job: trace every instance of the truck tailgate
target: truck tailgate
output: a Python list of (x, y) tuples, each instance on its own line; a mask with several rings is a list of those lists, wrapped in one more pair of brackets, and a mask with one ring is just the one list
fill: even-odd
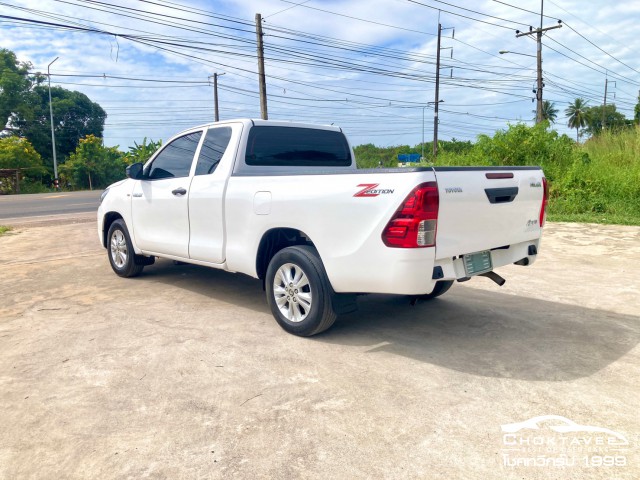
[(434, 167), (438, 185), (440, 201), (437, 230), (436, 258), (439, 259), (503, 247), (539, 238), (541, 234), (541, 211), (544, 194), (543, 173), (539, 167)]

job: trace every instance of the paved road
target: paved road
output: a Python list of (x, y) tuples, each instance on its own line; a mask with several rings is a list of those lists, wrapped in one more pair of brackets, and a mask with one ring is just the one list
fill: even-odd
[(92, 191), (68, 192), (38, 194), (12, 195), (0, 196), (0, 219), (32, 217), (77, 213), (93, 212), (97, 210), (99, 200), (102, 190), (96, 190)]

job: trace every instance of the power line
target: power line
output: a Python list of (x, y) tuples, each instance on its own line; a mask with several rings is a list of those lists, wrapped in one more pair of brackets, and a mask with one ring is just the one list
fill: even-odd
[[(294, 6), (301, 6), (305, 8), (326, 13), (367, 23), (386, 27), (409, 32), (432, 36), (436, 36), (435, 34), (418, 30), (416, 30), (398, 26), (361, 18), (345, 14), (331, 11), (324, 9), (303, 4), (297, 4)], [(287, 0), (280, 0), (286, 3), (294, 3)]]
[(296, 7), (304, 4), (309, 2), (311, 0), (304, 0), (304, 1), (293, 5), (284, 9), (278, 11), (274, 13), (267, 16), (263, 17), (265, 19), (279, 14), (292, 9)]
[(595, 62), (581, 54), (561, 43), (551, 37), (547, 35), (547, 38), (562, 47), (583, 59), (592, 64), (600, 68), (602, 70), (597, 70), (559, 51), (554, 49), (548, 45), (545, 44), (546, 47), (565, 57), (570, 59), (575, 62), (587, 67), (602, 74), (608, 71), (611, 74), (619, 78), (628, 82), (636, 85), (640, 85), (640, 82), (634, 80), (630, 78), (612, 71)]
[[(442, 9), (441, 8), (425, 4), (416, 0), (406, 0), (411, 3), (412, 3), (434, 10), (440, 11), (456, 16), (481, 23), (482, 23), (501, 28), (512, 29), (512, 27), (510, 27), (489, 22), (479, 19), (450, 11)], [(513, 23), (519, 25), (527, 25), (522, 23), (507, 20), (508, 22)], [(487, 17), (496, 18), (490, 15), (486, 15)], [(485, 15), (484, 13), (480, 15)]]
[(590, 44), (614, 60), (630, 69), (636, 73), (640, 73), (640, 72), (626, 63), (614, 56), (609, 53), (594, 43), (576, 30), (568, 24), (565, 23), (566, 26)]
[[(466, 8), (440, 0), (431, 0), (431, 1), (442, 4), (468, 12), (473, 13), (491, 18), (498, 20), (503, 21), (517, 25), (527, 25), (527, 24), (520, 22), (507, 19), (484, 13), (471, 9)], [(446, 12), (454, 15), (463, 16), (461, 15), (450, 12)], [(413, 0), (407, 0), (413, 3), (420, 3)], [(431, 8), (437, 8), (435, 7), (428, 7)], [(426, 6), (428, 5), (420, 4)], [(472, 19), (477, 21), (477, 19)], [(439, 8), (436, 9), (440, 10)]]
[[(333, 76), (324, 73), (329, 69), (352, 73), (360, 83), (389, 85), (391, 78), (396, 85), (433, 84), (433, 75), (424, 71), (422, 66), (433, 65), (432, 56), (327, 37), (322, 37), (269, 24), (264, 31), (270, 38), (266, 45), (268, 66), (284, 67), (269, 77), (274, 90), (287, 88), (288, 95), (273, 94), (274, 115), (296, 109), (321, 108), (329, 113), (343, 105), (345, 115), (361, 116), (363, 111), (390, 111), (425, 105), (414, 96), (406, 96), (412, 89), (375, 89), (359, 88), (355, 92), (338, 84), (333, 87), (331, 79), (339, 80), (342, 74)], [(253, 63), (255, 57), (244, 50), (255, 48), (255, 40), (248, 38), (250, 22), (226, 16), (218, 22), (195, 22), (187, 17), (195, 12), (208, 12), (174, 3), (158, 0), (158, 2), (143, 2), (156, 6), (178, 6), (172, 10), (185, 12), (190, 15), (173, 14), (161, 16), (136, 9), (125, 10), (104, 2), (84, 1), (90, 7), (69, 2), (60, 2), (104, 12), (112, 15), (125, 16), (153, 24), (223, 39), (229, 45), (198, 42), (184, 36), (155, 34), (137, 35), (131, 33), (133, 29), (110, 28), (106, 31), (92, 26), (69, 29), (68, 23), (76, 22), (77, 18), (46, 24), (31, 24), (30, 27), (69, 30), (118, 37), (207, 65), (225, 66), (219, 63), (220, 58), (234, 57), (234, 62), (226, 62), (233, 75), (255, 82), (255, 71), (239, 66), (236, 62)], [(475, 102), (479, 107), (520, 102), (531, 97), (515, 93), (522, 88), (517, 85), (528, 78), (516, 72), (512, 74), (503, 73), (498, 69), (527, 70), (521, 65), (510, 62), (517, 67), (475, 64), (453, 59), (446, 66), (475, 73), (442, 80), (444, 85), (466, 91), (470, 88), (482, 93), (482, 97), (487, 98), (493, 93), (517, 99), (508, 101), (490, 101), (485, 104)], [(163, 84), (128, 76), (108, 75), (108, 79), (147, 84), (154, 88)], [(174, 79), (163, 82), (169, 85), (198, 88), (209, 83), (186, 79), (182, 81)], [(562, 79), (555, 82), (561, 94), (576, 91), (575, 87), (562, 86)], [(453, 40), (492, 57), (504, 59), (458, 39)], [(205, 25), (231, 29), (231, 34), (207, 31)], [(313, 73), (313, 81), (298, 75), (289, 75), (283, 72)], [(499, 116), (481, 119), (487, 122), (501, 122), (506, 116)], [(472, 108), (474, 104), (458, 103), (446, 107)], [(126, 85), (112, 85), (110, 81), (98, 86), (124, 88)], [(301, 93), (293, 95), (292, 85), (301, 85)], [(245, 89), (244, 93), (253, 98), (258, 95)], [(392, 117), (409, 123), (415, 119)], [(232, 85), (241, 88), (247, 81)], [(324, 98), (312, 95), (311, 92), (319, 92)], [(415, 30), (414, 34), (433, 35)], [(487, 15), (474, 10), (466, 9), (476, 14)], [(318, 79), (327, 79), (328, 86)], [(389, 29), (397, 27), (381, 24)], [(374, 82), (377, 77), (385, 82)], [(513, 21), (494, 17), (500, 21)], [(96, 74), (93, 78), (106, 78)], [(358, 19), (373, 24), (377, 22)], [(239, 90), (228, 90), (240, 94)], [(503, 98), (493, 95), (496, 100)]]
[[(533, 14), (537, 16), (540, 16), (540, 12), (538, 12), (530, 10), (510, 4), (499, 0), (493, 0), (494, 2), (522, 11)], [(556, 17), (554, 17), (546, 15), (541, 15), (545, 18), (556, 20), (560, 20)]]

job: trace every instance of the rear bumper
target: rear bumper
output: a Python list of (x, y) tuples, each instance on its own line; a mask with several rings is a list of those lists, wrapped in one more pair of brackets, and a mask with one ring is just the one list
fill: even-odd
[[(444, 280), (455, 280), (467, 278), (463, 262), (462, 255), (475, 252), (462, 252), (454, 257), (434, 260), (436, 248), (420, 248), (412, 249), (386, 248), (370, 256), (366, 263), (357, 258), (350, 257), (325, 260), (325, 266), (334, 290), (339, 293), (375, 293), (409, 295), (418, 295), (431, 293), (437, 281)], [(537, 252), (540, 240), (536, 239), (511, 245), (507, 248), (491, 250), (491, 260), (494, 269), (526, 259), (524, 263), (531, 264), (536, 260), (536, 255), (529, 255), (529, 247), (534, 245)], [(442, 276), (433, 275), (437, 271), (442, 272)]]
[(384, 247), (363, 255), (355, 255), (340, 257), (323, 257), (323, 262), (333, 289), (339, 293), (363, 293), (406, 294), (417, 295), (431, 292), (435, 284), (432, 275), (434, 265), (435, 247), (405, 249)]
[[(491, 259), (494, 270), (500, 267), (518, 262), (527, 259), (522, 263), (529, 265), (535, 262), (538, 254), (530, 255), (530, 247), (534, 245), (536, 253), (538, 251), (540, 239), (536, 239), (512, 245), (507, 248), (504, 248), (491, 250)], [(436, 260), (434, 266), (442, 269), (442, 276), (441, 280), (455, 280), (468, 278), (465, 269), (462, 257), (463, 253), (454, 257)], [(463, 254), (469, 254), (475, 252), (466, 252)]]

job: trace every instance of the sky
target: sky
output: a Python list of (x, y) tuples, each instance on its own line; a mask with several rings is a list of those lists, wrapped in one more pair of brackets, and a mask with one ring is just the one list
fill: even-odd
[(433, 139), (438, 22), (442, 25), (438, 139), (475, 140), (478, 134), (490, 135), (514, 122), (534, 123), (536, 75), (536, 41), (528, 36), (517, 38), (515, 32), (541, 27), (540, 10), (543, 6), (542, 27), (561, 25), (543, 36), (543, 99), (553, 101), (559, 113), (554, 128), (575, 138), (576, 132), (567, 128), (566, 107), (580, 96), (591, 106), (602, 105), (607, 80), (607, 103), (615, 103), (619, 111), (632, 119), (640, 88), (640, 59), (636, 29), (640, 21), (640, 2), (628, 0), (614, 2), (566, 0), (525, 1), (521, 0), (213, 0), (117, 0), (0, 0), (0, 47), (13, 50), (21, 61), (32, 62), (32, 72), (46, 72), (48, 63), (59, 57), (51, 66), (51, 84), (84, 93), (107, 111), (104, 144), (125, 150), (144, 139), (166, 140), (183, 129), (214, 121), (212, 74), (218, 73), (220, 119), (260, 118), (256, 51), (255, 14), (262, 14), (269, 119), (340, 125), (354, 145), (372, 143), (379, 146), (414, 145)]

